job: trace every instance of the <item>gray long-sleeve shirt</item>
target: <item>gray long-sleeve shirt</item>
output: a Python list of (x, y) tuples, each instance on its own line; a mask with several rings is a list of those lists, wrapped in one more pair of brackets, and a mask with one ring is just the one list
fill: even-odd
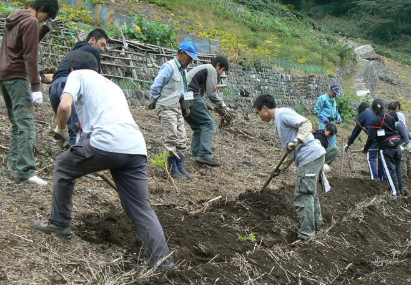
[(218, 107), (222, 107), (226, 105), (225, 104), (221, 96), (216, 93), (216, 89), (218, 81), (217, 73), (215, 68), (210, 64), (204, 64), (196, 67), (189, 72), (188, 71), (187, 77), (188, 83), (189, 81), (188, 91), (193, 91), (194, 94), (199, 94), (203, 97), (205, 93), (209, 99)]

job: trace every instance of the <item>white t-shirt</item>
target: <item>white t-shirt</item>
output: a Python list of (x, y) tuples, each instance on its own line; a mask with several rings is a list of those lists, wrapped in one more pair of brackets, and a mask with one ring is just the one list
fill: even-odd
[(147, 155), (146, 144), (143, 136), (131, 114), (124, 94), (118, 86), (93, 70), (78, 70), (70, 73), (67, 80), (63, 93), (68, 93), (72, 95), (75, 106), (83, 131), (86, 135), (90, 135), (90, 142), (92, 146), (98, 149), (114, 153), (133, 154)]

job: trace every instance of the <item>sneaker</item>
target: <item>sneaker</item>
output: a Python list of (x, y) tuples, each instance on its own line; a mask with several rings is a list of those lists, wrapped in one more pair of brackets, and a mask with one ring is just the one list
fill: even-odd
[(34, 184), (41, 186), (46, 186), (48, 184), (47, 181), (46, 181), (35, 175), (26, 180), (27, 183)]
[(102, 178), (98, 176), (94, 176), (93, 174), (88, 174), (85, 176), (93, 180), (98, 181), (103, 181), (103, 179)]
[(199, 163), (204, 164), (206, 164), (210, 166), (220, 166), (221, 164), (221, 163), (212, 157), (194, 157), (194, 160)]
[(58, 237), (68, 239), (72, 238), (72, 234), (71, 227), (63, 227), (55, 225), (49, 221), (45, 221), (37, 220), (33, 222), (33, 228), (38, 231), (47, 234), (55, 233)]

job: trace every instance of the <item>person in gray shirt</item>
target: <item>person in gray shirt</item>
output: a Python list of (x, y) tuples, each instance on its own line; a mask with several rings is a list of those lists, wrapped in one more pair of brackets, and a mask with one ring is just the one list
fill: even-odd
[(298, 168), (297, 179), (294, 194), (294, 203), (297, 214), (300, 221), (300, 228), (298, 231), (298, 239), (305, 241), (314, 236), (319, 230), (322, 224), (321, 208), (317, 192), (317, 184), (323, 167), (326, 152), (319, 141), (314, 138), (312, 134), (312, 124), (308, 119), (300, 115), (290, 108), (277, 108), (276, 103), (273, 97), (269, 95), (261, 95), (255, 99), (253, 106), (262, 120), (266, 122), (274, 121), (279, 139), (283, 149), (289, 152), (278, 173), (286, 170), (290, 165), (293, 160)]
[(145, 254), (149, 261), (150, 268), (154, 268), (158, 271), (166, 270), (174, 266), (160, 222), (150, 205), (148, 190), (147, 167), (147, 152), (144, 138), (133, 118), (128, 107), (126, 99), (120, 87), (98, 73), (98, 64), (94, 55), (85, 51), (78, 50), (73, 52), (68, 61), (68, 67), (70, 71), (57, 112), (57, 119), (58, 125), (54, 131), (60, 135), (63, 145), (69, 141), (67, 122), (74, 103), (86, 138), (58, 156), (55, 164), (51, 215), (48, 221), (36, 220), (33, 225), (35, 230), (48, 234), (54, 233), (63, 238), (72, 238), (71, 228), (74, 186), (76, 179), (90, 173), (102, 176), (102, 170), (109, 169), (115, 182), (122, 206), (135, 225), (144, 244)]

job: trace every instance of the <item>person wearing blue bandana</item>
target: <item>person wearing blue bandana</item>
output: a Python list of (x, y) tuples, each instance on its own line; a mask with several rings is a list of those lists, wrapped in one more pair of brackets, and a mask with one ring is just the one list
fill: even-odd
[[(338, 86), (332, 85), (328, 91), (328, 92), (322, 95), (318, 98), (315, 106), (314, 111), (318, 118), (319, 128), (321, 130), (325, 129), (325, 126), (329, 123), (335, 123), (339, 124), (342, 123), (342, 119), (338, 111), (337, 103), (334, 97), (341, 95), (341, 92)], [(336, 137), (334, 134), (329, 140), (329, 145), (331, 146), (336, 147)]]
[(180, 179), (191, 178), (184, 166), (184, 154), (187, 150), (187, 137), (184, 122), (183, 111), (190, 110), (187, 108), (182, 108), (188, 101), (193, 99), (193, 92), (188, 92), (188, 85), (186, 68), (193, 60), (200, 60), (196, 54), (197, 50), (196, 45), (190, 41), (180, 43), (177, 55), (172, 59), (163, 64), (150, 89), (152, 100), (151, 106), (155, 106), (156, 114), (160, 120), (163, 131), (164, 139), (164, 146), (169, 153), (168, 162), (168, 168), (172, 177), (176, 179)]

